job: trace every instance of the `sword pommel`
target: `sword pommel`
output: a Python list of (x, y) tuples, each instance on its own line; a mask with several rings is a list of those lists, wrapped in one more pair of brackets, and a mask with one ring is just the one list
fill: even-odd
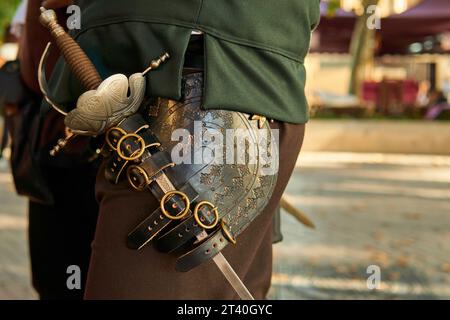
[(50, 9), (48, 10), (43, 7), (40, 7), (40, 10), (41, 14), (39, 18), (40, 21), (43, 25), (48, 26), (51, 22), (57, 23), (57, 17), (55, 11)]
[(55, 37), (62, 35), (65, 32), (63, 28), (58, 24), (57, 17), (55, 11), (50, 9), (48, 10), (43, 7), (40, 7), (41, 14), (40, 15), (39, 20), (41, 24), (51, 31), (52, 35)]

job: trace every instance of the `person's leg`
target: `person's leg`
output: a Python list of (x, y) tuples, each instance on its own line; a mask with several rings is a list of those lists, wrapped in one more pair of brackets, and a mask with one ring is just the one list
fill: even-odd
[[(88, 175), (88, 170), (72, 169), (62, 169), (52, 168), (49, 179), (55, 199), (55, 204), (51, 206), (29, 201), (29, 242), (33, 285), (41, 299), (82, 299), (84, 291), (91, 250), (90, 246), (94, 236), (98, 207), (95, 198), (94, 187), (95, 183), (93, 175)], [(71, 265), (78, 265), (81, 270), (81, 290), (68, 290), (66, 283), (68, 277), (67, 268)]]
[[(237, 296), (211, 260), (186, 273), (175, 272), (176, 257), (168, 254), (160, 253), (150, 245), (138, 251), (127, 248), (126, 237), (130, 230), (151, 213), (160, 204), (148, 193), (133, 191), (126, 181), (114, 186), (105, 180), (103, 170), (99, 169), (96, 190), (100, 206), (99, 216), (95, 238), (92, 248), (92, 254), (85, 294), (85, 299), (235, 299)], [(255, 298), (261, 299), (265, 298), (270, 286), (272, 265), (272, 216), (294, 168), (302, 143), (304, 132), (304, 125), (297, 125), (275, 122), (272, 127), (280, 129), (280, 170), (276, 187), (270, 202), (264, 210), (237, 239), (237, 245), (227, 247), (223, 252), (238, 274), (244, 281)]]

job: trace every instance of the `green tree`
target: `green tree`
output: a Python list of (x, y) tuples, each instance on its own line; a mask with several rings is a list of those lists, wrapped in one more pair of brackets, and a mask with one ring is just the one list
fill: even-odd
[[(363, 76), (363, 72), (366, 65), (372, 62), (374, 57), (375, 43), (375, 36), (376, 30), (367, 28), (367, 21), (371, 13), (368, 13), (367, 8), (370, 6), (378, 4), (379, 0), (360, 0), (364, 9), (364, 13), (356, 18), (356, 21), (352, 36), (350, 47), (351, 63), (351, 77), (348, 86), (348, 90), (349, 94), (357, 94), (359, 91)], [(341, 0), (329, 0), (328, 15), (333, 16), (336, 10), (340, 8)]]
[(357, 18), (350, 45), (350, 54), (352, 58), (351, 67), (351, 76), (348, 90), (349, 94), (355, 95), (359, 92), (360, 86), (363, 79), (363, 72), (366, 65), (373, 62), (375, 51), (375, 39), (376, 29), (372, 28), (368, 28), (367, 23), (369, 16), (374, 13), (369, 13), (366, 9), (370, 6), (377, 5), (380, 0), (361, 0), (364, 8), (364, 14), (357, 17)]
[(15, 11), (19, 4), (20, 4), (21, 0), (1, 0), (0, 3), (0, 43), (3, 38), (5, 30), (8, 25), (11, 21), (15, 12)]

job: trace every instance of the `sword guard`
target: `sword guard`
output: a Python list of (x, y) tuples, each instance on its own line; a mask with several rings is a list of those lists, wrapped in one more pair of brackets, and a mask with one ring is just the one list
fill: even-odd
[(50, 156), (54, 157), (56, 156), (63, 150), (70, 140), (77, 136), (77, 135), (72, 132), (69, 128), (66, 128), (65, 133), (65, 137), (58, 140), (56, 145), (50, 150)]

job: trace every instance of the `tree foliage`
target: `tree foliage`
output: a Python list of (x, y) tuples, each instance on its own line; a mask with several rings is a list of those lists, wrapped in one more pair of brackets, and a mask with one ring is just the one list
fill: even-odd
[(3, 37), (5, 31), (7, 27), (14, 15), (15, 11), (20, 3), (22, 1), (20, 0), (1, 0), (0, 3), (0, 40), (4, 38)]
[(329, 16), (333, 16), (338, 9), (339, 9), (341, 5), (341, 1), (339, 0), (329, 0), (328, 2), (327, 11), (327, 15)]

